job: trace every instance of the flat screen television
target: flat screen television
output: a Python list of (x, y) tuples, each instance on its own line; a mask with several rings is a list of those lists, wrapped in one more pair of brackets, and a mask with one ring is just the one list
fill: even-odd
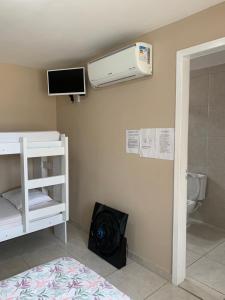
[(85, 75), (85, 68), (83, 67), (78, 67), (80, 68), (59, 69), (53, 70), (49, 70), (47, 71), (48, 93), (49, 96), (66, 95), (84, 95), (86, 94)]

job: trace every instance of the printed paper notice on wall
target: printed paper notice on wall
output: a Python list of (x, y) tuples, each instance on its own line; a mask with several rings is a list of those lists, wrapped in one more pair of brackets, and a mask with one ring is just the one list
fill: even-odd
[(140, 156), (142, 157), (151, 158), (155, 158), (156, 156), (156, 129), (152, 128), (141, 129), (140, 132)]
[(170, 160), (174, 160), (174, 128), (144, 128), (140, 130), (126, 130), (126, 153), (140, 154), (141, 157), (161, 159)]
[(156, 131), (156, 146), (157, 158), (162, 159), (169, 160), (173, 160), (174, 158), (174, 128), (157, 128)]
[(140, 130), (126, 130), (126, 152), (129, 153), (139, 154), (140, 142)]

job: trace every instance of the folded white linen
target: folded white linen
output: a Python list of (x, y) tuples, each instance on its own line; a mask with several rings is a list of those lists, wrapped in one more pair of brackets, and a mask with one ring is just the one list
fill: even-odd
[[(29, 208), (33, 207), (33, 206), (47, 202), (52, 200), (52, 198), (47, 195), (39, 190), (37, 189), (32, 189), (34, 190), (29, 190), (28, 194), (29, 204)], [(2, 194), (2, 198), (3, 197), (9, 201), (19, 210), (23, 209), (22, 208), (22, 201), (23, 197), (22, 193), (21, 188), (16, 188), (18, 189), (14, 189)]]

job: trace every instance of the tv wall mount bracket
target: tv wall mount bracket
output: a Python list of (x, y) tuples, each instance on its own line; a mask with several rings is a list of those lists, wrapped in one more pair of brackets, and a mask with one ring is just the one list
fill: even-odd
[(78, 96), (76, 97), (77, 99), (75, 102), (74, 95), (69, 95), (71, 102), (73, 103), (77, 102), (75, 103), (80, 103), (80, 95), (79, 94), (75, 96)]

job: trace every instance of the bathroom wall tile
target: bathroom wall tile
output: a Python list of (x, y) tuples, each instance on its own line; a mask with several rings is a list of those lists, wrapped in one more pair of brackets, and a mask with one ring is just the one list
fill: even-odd
[(209, 76), (207, 73), (199, 76), (195, 76), (190, 78), (190, 106), (195, 105), (208, 105), (208, 100), (209, 82)]
[(209, 104), (215, 106), (220, 107), (220, 106), (224, 107), (225, 97), (225, 72), (216, 72), (210, 74), (210, 87)]
[[(208, 223), (218, 227), (223, 228), (225, 229), (225, 220), (224, 216), (225, 208), (225, 187), (213, 179), (212, 180), (209, 175), (209, 177), (207, 187), (207, 189), (206, 198), (202, 204), (201, 210), (200, 210), (203, 220)], [(223, 177), (225, 176), (223, 173)]]
[(208, 155), (208, 177), (207, 188), (206, 199), (202, 205), (201, 212), (205, 221), (218, 227), (225, 228), (225, 220), (224, 216), (225, 208), (225, 170), (224, 166), (225, 162), (225, 138), (209, 138)]
[[(194, 78), (195, 77), (203, 76), (208, 74), (212, 71), (211, 70), (210, 68), (203, 68), (205, 69), (191, 70), (190, 75), (190, 79)], [(191, 63), (192, 65), (192, 60)]]
[[(208, 127), (208, 136), (211, 137), (225, 137), (225, 96), (223, 106), (218, 107), (216, 106), (210, 106), (209, 110)], [(198, 125), (198, 123), (194, 126), (199, 126), (202, 124)], [(225, 82), (224, 80), (224, 84), (225, 86)]]
[(207, 138), (195, 137), (189, 137), (188, 146), (188, 165), (191, 165), (197, 167), (195, 168), (205, 167), (207, 164)]
[(220, 64), (222, 65), (219, 65), (208, 68), (208, 72), (211, 74), (221, 72), (225, 72), (225, 64)]
[(224, 194), (225, 196), (225, 170), (222, 165), (220, 168), (208, 168), (208, 175), (207, 190), (207, 194), (213, 196), (215, 192), (215, 190), (221, 190)]
[(199, 166), (188, 164), (188, 170), (189, 172), (200, 173), (207, 174), (207, 166)]
[(224, 211), (225, 211), (224, 199), (217, 199), (217, 201), (215, 201), (215, 196), (213, 197), (208, 197), (203, 205), (201, 210), (201, 214), (204, 220), (204, 222), (206, 222), (215, 226), (216, 227), (220, 228), (225, 229)]
[(202, 137), (206, 137), (208, 132), (208, 106), (206, 105), (192, 105), (194, 106), (190, 106), (189, 113), (189, 136), (195, 136)]
[(212, 170), (217, 170), (224, 169), (225, 161), (225, 137), (209, 137), (208, 140), (208, 168)]

